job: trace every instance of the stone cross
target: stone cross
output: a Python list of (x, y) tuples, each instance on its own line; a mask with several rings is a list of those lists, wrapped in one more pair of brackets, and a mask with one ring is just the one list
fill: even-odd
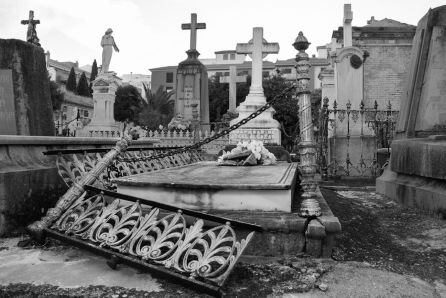
[(236, 67), (237, 66), (231, 65), (229, 68), (229, 78), (228, 76), (224, 76), (220, 77), (220, 83), (229, 83), (229, 107), (228, 111), (235, 112), (236, 106), (236, 83), (239, 82), (246, 82), (246, 76), (237, 76)]
[(37, 45), (40, 46), (36, 31), (36, 25), (39, 24), (40, 24), (40, 20), (34, 20), (34, 11), (30, 10), (29, 13), (29, 19), (27, 20), (23, 20), (22, 19), (21, 24), (26, 25), (28, 25), (27, 36), (27, 42), (29, 42)]
[(259, 94), (263, 95), (262, 78), (263, 62), (263, 58), (267, 56), (267, 54), (278, 53), (279, 51), (279, 43), (268, 43), (263, 37), (263, 27), (254, 27), (253, 30), (253, 38), (247, 43), (238, 43), (236, 47), (236, 52), (240, 54), (250, 54), (252, 61), (252, 80), (250, 90), (250, 94)]
[(191, 22), (192, 23), (182, 24), (182, 30), (190, 30), (190, 50), (196, 50), (196, 46), (197, 32), (195, 32), (199, 29), (206, 29), (206, 23), (197, 23), (197, 14), (192, 12), (191, 17)]
[(351, 4), (344, 4), (344, 8), (343, 27), (343, 31), (344, 47), (351, 47), (352, 45), (352, 25), (353, 13), (351, 10)]

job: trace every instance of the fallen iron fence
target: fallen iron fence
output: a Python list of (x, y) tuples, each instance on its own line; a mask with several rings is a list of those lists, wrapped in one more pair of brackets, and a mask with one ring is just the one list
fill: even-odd
[[(109, 258), (107, 264), (114, 270), (121, 263), (128, 264), (153, 273), (171, 278), (175, 281), (216, 296), (222, 296), (221, 288), (254, 234), (263, 230), (260, 226), (170, 205), (109, 191), (91, 186), (86, 186), (84, 194), (74, 202), (52, 226), (43, 230), (45, 235), (94, 252)], [(238, 240), (235, 229), (239, 229), (249, 232), (245, 238)]]
[[(109, 189), (115, 189), (115, 185), (111, 182), (112, 179), (125, 176), (150, 172), (163, 169), (195, 163), (203, 160), (199, 150), (192, 150), (185, 152), (178, 153), (173, 155), (149, 160), (148, 157), (155, 156), (174, 150), (182, 148), (178, 146), (165, 146), (163, 147), (130, 147), (109, 164), (104, 172), (102, 172), (98, 178), (98, 183), (103, 187)], [(56, 164), (59, 174), (62, 178), (67, 186), (70, 187), (75, 182), (79, 181), (98, 163), (102, 160), (104, 156), (112, 148), (91, 148), (87, 149), (59, 149), (42, 152), (46, 155), (57, 155)]]
[(373, 107), (366, 108), (364, 102), (360, 102), (358, 109), (353, 109), (350, 101), (346, 102), (345, 107), (340, 108), (338, 103), (335, 99), (329, 108), (329, 102), (328, 98), (324, 98), (321, 108), (318, 126), (316, 133), (317, 149), (317, 160), (319, 169), (323, 177), (355, 176), (368, 177), (375, 177), (380, 175), (382, 171), (382, 165), (378, 163), (378, 149), (385, 148), (390, 155), (390, 144), (394, 137), (395, 127), (399, 111), (393, 109), (390, 100), (384, 109), (380, 109), (378, 104), (375, 100)]

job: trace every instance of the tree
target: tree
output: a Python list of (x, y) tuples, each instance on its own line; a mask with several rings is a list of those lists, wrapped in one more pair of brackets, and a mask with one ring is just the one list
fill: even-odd
[(115, 94), (114, 113), (114, 118), (116, 121), (128, 123), (128, 122), (132, 122), (136, 125), (139, 125), (139, 115), (143, 108), (144, 104), (144, 100), (141, 95), (138, 89), (131, 85), (126, 85), (118, 87), (118, 88)]
[(98, 69), (96, 59), (94, 59), (94, 61), (92, 65), (90, 80), (90, 93), (93, 94), (92, 84), (94, 80), (95, 80), (98, 74)]
[(91, 96), (90, 90), (87, 79), (85, 73), (86, 72), (83, 72), (80, 78), (76, 89), (76, 93), (81, 96), (85, 96), (87, 97)]
[(147, 102), (144, 107), (139, 117), (139, 121), (140, 125), (145, 126), (150, 130), (154, 130), (158, 129), (160, 125), (166, 127), (174, 115), (174, 104), (173, 91), (168, 92), (163, 90), (165, 88), (161, 85), (154, 94), (144, 83), (143, 87), (147, 96)]
[(69, 74), (68, 79), (66, 83), (66, 89), (69, 91), (75, 92), (76, 90), (76, 77), (74, 69), (74, 67), (72, 67)]
[(50, 90), (52, 105), (53, 111), (60, 110), (62, 104), (64, 100), (64, 93), (58, 88), (60, 87), (58, 83), (50, 80)]

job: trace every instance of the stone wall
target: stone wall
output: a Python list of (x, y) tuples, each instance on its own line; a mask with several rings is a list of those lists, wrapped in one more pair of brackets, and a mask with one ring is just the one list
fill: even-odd
[(376, 100), (379, 106), (383, 108), (387, 105), (390, 100), (393, 109), (399, 109), (400, 105), (400, 101), (403, 94), (406, 82), (407, 73), (410, 62), (411, 44), (369, 44), (360, 48), (366, 50), (370, 55), (366, 60), (364, 64), (364, 100), (366, 107), (372, 108), (375, 100)]
[(55, 134), (55, 130), (52, 113), (49, 82), (44, 51), (39, 47), (29, 43), (20, 40), (10, 39), (0, 39), (0, 69), (12, 69), (12, 75), (14, 99), (17, 129), (17, 134), (22, 135), (37, 135), (50, 136)]
[[(108, 138), (81, 138), (26, 136), (10, 136), (0, 135), (0, 236), (4, 235), (19, 227), (23, 227), (42, 216), (48, 208), (53, 206), (59, 197), (65, 192), (67, 188), (63, 181), (58, 175), (55, 156), (47, 156), (42, 153), (49, 150), (63, 149), (112, 148), (118, 139)], [(153, 141), (134, 141), (133, 146), (139, 147), (153, 144)]]

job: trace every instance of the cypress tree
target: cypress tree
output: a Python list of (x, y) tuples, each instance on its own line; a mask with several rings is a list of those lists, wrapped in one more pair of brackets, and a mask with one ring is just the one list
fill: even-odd
[(90, 97), (90, 92), (88, 82), (86, 77), (85, 72), (83, 72), (79, 80), (76, 90), (78, 95)]
[(94, 61), (92, 65), (90, 80), (89, 88), (90, 94), (91, 97), (93, 93), (92, 85), (93, 80), (94, 81), (98, 74), (98, 69), (96, 59), (94, 59)]
[(66, 83), (66, 89), (69, 91), (75, 92), (76, 90), (76, 78), (74, 70), (74, 67), (72, 67), (69, 74), (68, 79)]

